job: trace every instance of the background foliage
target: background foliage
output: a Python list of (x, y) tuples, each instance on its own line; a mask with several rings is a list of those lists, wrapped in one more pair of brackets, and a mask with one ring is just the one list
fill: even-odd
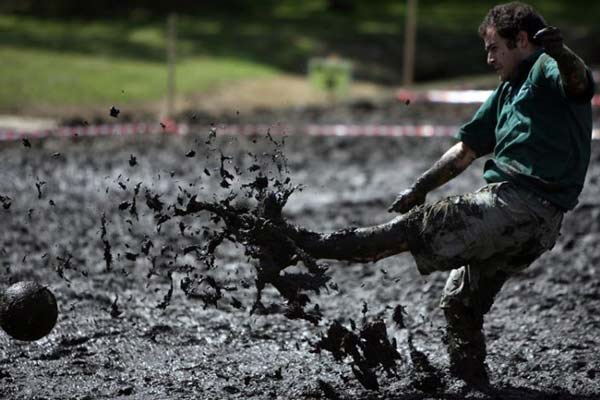
[[(0, 110), (16, 109), (32, 101), (79, 103), (106, 101), (118, 93), (123, 101), (146, 101), (159, 98), (166, 88), (165, 50), (166, 18), (170, 12), (177, 12), (178, 62), (177, 88), (180, 93), (196, 92), (249, 77), (268, 78), (280, 74), (305, 75), (309, 58), (336, 55), (353, 62), (353, 78), (395, 87), (401, 83), (405, 13), (406, 1), (378, 0), (255, 0), (194, 1), (190, 0), (152, 1), (129, 1), (101, 0), (90, 2), (67, 0), (44, 1), (28, 0), (4, 0), (0, 5), (0, 84), (7, 92), (0, 101)], [(487, 1), (449, 1), (419, 0), (416, 79), (420, 82), (489, 73), (477, 27), (488, 9), (498, 2)], [(548, 22), (563, 28), (569, 44), (590, 64), (600, 64), (600, 26), (596, 20), (600, 12), (600, 3), (577, 0), (530, 1), (544, 16)]]

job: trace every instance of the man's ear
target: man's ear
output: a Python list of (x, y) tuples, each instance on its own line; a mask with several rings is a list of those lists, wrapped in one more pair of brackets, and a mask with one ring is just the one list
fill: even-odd
[(517, 47), (521, 48), (522, 49), (527, 48), (531, 43), (529, 40), (528, 35), (526, 31), (519, 31), (516, 38)]

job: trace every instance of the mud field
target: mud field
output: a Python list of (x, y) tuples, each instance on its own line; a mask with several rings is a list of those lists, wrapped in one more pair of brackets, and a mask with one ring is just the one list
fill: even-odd
[[(141, 138), (61, 139), (4, 144), (0, 150), (1, 242), (0, 263), (3, 287), (20, 280), (38, 279), (55, 293), (59, 304), (59, 320), (51, 335), (34, 343), (19, 342), (0, 332), (0, 398), (7, 399), (413, 399), (439, 398), (454, 399), (600, 399), (600, 276), (600, 143), (595, 142), (586, 186), (578, 207), (565, 218), (561, 237), (555, 248), (505, 285), (486, 321), (492, 389), (486, 393), (470, 389), (446, 373), (448, 361), (442, 339), (445, 319), (436, 305), (447, 273), (420, 278), (410, 255), (399, 255), (368, 265), (329, 261), (327, 289), (311, 294), (306, 309), (321, 315), (320, 320), (290, 319), (285, 299), (268, 284), (263, 291), (261, 306), (255, 305), (256, 262), (245, 253), (244, 245), (224, 239), (214, 251), (214, 260), (200, 249), (212, 240), (219, 219), (203, 213), (172, 218), (165, 211), (167, 205), (184, 206), (191, 196), (219, 203), (234, 192), (247, 190), (263, 173), (270, 185), (292, 178), (286, 185), (302, 185), (290, 197), (282, 213), (289, 221), (321, 231), (382, 223), (391, 218), (386, 209), (393, 199), (453, 143), (449, 138), (311, 138), (288, 135), (281, 153), (281, 137), (275, 125), (272, 141), (261, 132), (257, 137), (219, 137), (206, 126), (185, 137), (164, 135)], [(383, 327), (388, 330), (380, 338), (394, 365), (371, 365), (372, 376), (359, 375), (354, 358), (327, 350), (336, 329), (359, 334), (366, 327)], [(457, 179), (429, 196), (428, 201), (481, 187), (481, 161)]]

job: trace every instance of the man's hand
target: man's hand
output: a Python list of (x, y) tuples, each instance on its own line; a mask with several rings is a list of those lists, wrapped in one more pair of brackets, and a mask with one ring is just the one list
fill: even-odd
[(559, 28), (550, 26), (540, 30), (534, 35), (533, 39), (539, 43), (551, 57), (564, 50), (564, 38)]
[(392, 205), (388, 208), (388, 212), (394, 212), (405, 213), (414, 207), (420, 205), (424, 203), (426, 198), (426, 194), (413, 188), (409, 188), (399, 193), (396, 198)]

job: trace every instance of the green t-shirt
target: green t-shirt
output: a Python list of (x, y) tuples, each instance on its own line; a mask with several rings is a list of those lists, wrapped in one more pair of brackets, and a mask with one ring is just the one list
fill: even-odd
[(565, 211), (573, 208), (582, 189), (589, 162), (592, 131), (592, 113), (590, 100), (593, 96), (594, 86), (591, 71), (587, 71), (590, 82), (588, 93), (580, 98), (572, 99), (565, 95), (556, 61), (540, 50), (519, 64), (517, 76), (511, 81), (502, 82), (476, 113), (471, 121), (461, 127), (456, 136), (480, 156), (493, 152), (493, 157), (485, 162), (483, 178), (488, 182), (511, 181), (530, 190)]

